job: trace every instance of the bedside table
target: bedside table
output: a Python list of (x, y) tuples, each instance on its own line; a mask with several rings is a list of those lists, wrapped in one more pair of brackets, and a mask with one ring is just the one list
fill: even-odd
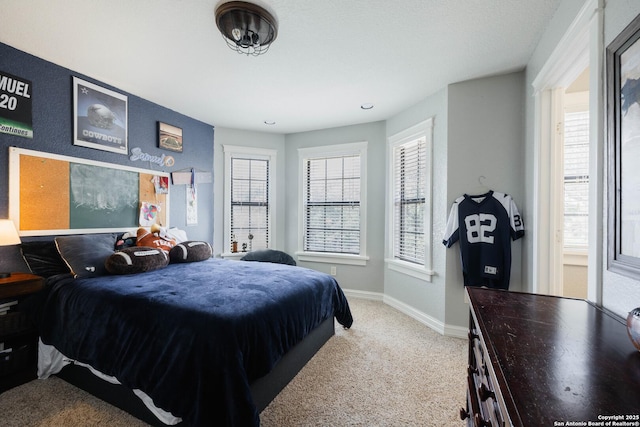
[(0, 279), (0, 393), (36, 378), (37, 364), (37, 343), (38, 335), (36, 327), (25, 311), (29, 298), (44, 288), (44, 278), (35, 275), (24, 273), (14, 273), (9, 277)]

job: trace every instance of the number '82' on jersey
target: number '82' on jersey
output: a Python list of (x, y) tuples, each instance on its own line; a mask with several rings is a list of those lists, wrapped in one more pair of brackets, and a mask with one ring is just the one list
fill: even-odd
[(516, 240), (524, 235), (524, 227), (521, 217), (511, 196), (501, 193), (490, 191), (485, 194), (477, 196), (464, 195), (456, 199), (452, 206), (448, 219), (443, 244), (449, 248), (459, 240), (463, 271), (465, 286), (485, 286), (491, 288), (508, 289), (509, 285), (511, 260), (511, 240)]

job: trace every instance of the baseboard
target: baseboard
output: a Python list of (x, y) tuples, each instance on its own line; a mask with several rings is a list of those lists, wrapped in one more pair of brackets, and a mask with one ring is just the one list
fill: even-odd
[(343, 288), (343, 292), (347, 298), (351, 297), (368, 300), (378, 301), (382, 302), (384, 294), (375, 292), (344, 289)]
[(459, 338), (467, 338), (468, 334), (468, 328), (446, 324), (431, 316), (405, 303), (381, 293), (355, 290), (343, 289), (345, 296), (350, 297), (382, 302), (390, 306), (404, 314), (416, 320), (444, 336), (449, 336)]

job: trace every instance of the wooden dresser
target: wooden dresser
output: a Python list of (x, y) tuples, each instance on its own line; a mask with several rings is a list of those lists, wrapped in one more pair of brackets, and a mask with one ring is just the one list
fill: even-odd
[(44, 278), (35, 275), (24, 273), (14, 273), (6, 278), (0, 278), (0, 393), (36, 378), (37, 364), (37, 345), (38, 333), (35, 325), (25, 309), (29, 305), (28, 300), (31, 296), (44, 288)]
[(467, 405), (461, 411), (461, 418), (466, 419), (469, 426), (545, 426), (598, 425), (640, 426), (640, 354), (629, 339), (624, 321), (584, 300), (573, 299), (470, 287), (467, 291), (470, 303), (469, 358)]

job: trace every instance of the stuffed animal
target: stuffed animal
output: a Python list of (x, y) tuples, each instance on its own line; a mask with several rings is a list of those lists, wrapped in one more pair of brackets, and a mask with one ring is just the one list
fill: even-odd
[(167, 235), (166, 230), (159, 226), (156, 227), (152, 226), (150, 230), (140, 227), (137, 231), (136, 245), (161, 249), (166, 252), (170, 252), (170, 249), (176, 245), (176, 241)]

